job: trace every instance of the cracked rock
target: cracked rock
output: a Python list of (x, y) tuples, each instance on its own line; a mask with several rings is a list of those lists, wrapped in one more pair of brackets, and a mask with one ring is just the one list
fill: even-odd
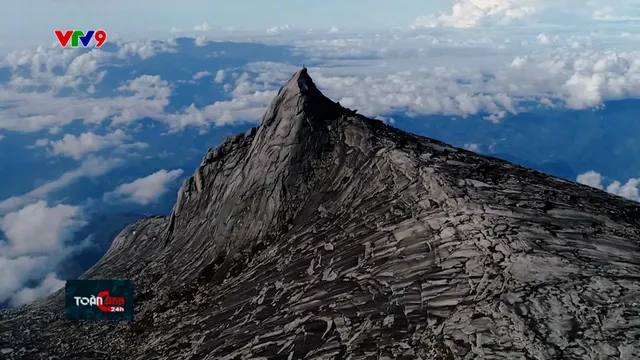
[(82, 278), (127, 278), (135, 281), (135, 322), (71, 322), (64, 319), (63, 290), (30, 305), (0, 312), (0, 359), (423, 359), (640, 359), (640, 207), (635, 203), (593, 189), (396, 129), (355, 113), (324, 97), (303, 68), (281, 89), (266, 112), (261, 125), (208, 151), (194, 176), (184, 182), (171, 215), (144, 219), (126, 228), (114, 240), (110, 249)]

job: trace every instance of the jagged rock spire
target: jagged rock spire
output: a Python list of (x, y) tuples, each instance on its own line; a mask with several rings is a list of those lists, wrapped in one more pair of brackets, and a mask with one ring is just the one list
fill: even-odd
[[(309, 75), (305, 66), (293, 75), (290, 79), (279, 91), (277, 96), (273, 99), (262, 120), (262, 126), (272, 126), (275, 122), (279, 122), (283, 120), (290, 121), (303, 117), (312, 118), (332, 118), (343, 112), (343, 109), (324, 95), (317, 87)], [(291, 112), (292, 109), (297, 112)]]

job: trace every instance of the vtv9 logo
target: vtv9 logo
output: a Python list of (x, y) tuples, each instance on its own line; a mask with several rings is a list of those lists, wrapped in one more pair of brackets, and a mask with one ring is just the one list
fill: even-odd
[(54, 33), (61, 47), (66, 47), (70, 43), (70, 48), (78, 48), (81, 43), (84, 48), (88, 47), (91, 40), (95, 41), (94, 48), (99, 48), (106, 42), (107, 34), (105, 30), (100, 29), (96, 30), (89, 30), (86, 32), (79, 30), (68, 30), (64, 31), (60, 30), (54, 30)]

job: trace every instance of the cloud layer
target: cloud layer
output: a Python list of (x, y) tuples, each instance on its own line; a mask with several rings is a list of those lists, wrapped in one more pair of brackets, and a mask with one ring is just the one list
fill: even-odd
[(167, 192), (169, 185), (176, 180), (183, 174), (183, 170), (179, 169), (168, 171), (163, 169), (145, 177), (136, 179), (133, 182), (122, 184), (113, 191), (105, 194), (104, 197), (106, 201), (124, 201), (136, 203), (142, 205), (146, 205), (155, 201)]
[(0, 201), (0, 215), (17, 210), (24, 206), (37, 201), (45, 199), (52, 193), (70, 185), (79, 180), (85, 178), (96, 178), (123, 164), (122, 160), (118, 158), (108, 158), (89, 156), (82, 162), (78, 168), (65, 172), (57, 178), (49, 181), (25, 194), (12, 196), (4, 200)]
[[(67, 242), (75, 230), (84, 224), (80, 207), (65, 205), (49, 206), (46, 201), (39, 201), (14, 212), (9, 213), (0, 219), (0, 228), (5, 236), (4, 240), (0, 239), (0, 303), (8, 302), (15, 307), (58, 289), (64, 284), (49, 270), (56, 266), (73, 249)], [(36, 287), (26, 287), (28, 282), (36, 282)]]
[(617, 180), (609, 181), (609, 185), (605, 186), (604, 185), (605, 178), (599, 173), (592, 170), (581, 174), (577, 177), (576, 182), (606, 191), (609, 193), (623, 197), (631, 200), (640, 202), (640, 178), (630, 178), (624, 183)]
[(70, 134), (66, 134), (61, 140), (53, 141), (46, 139), (39, 139), (34, 146), (37, 147), (48, 147), (51, 154), (56, 155), (67, 156), (77, 160), (81, 159), (87, 154), (98, 152), (110, 148), (117, 148), (116, 152), (134, 148), (143, 149), (148, 147), (148, 144), (141, 142), (126, 143), (132, 139), (122, 129), (118, 129), (113, 132), (103, 135), (99, 135), (89, 132), (83, 133), (77, 136)]
[(514, 20), (525, 18), (536, 13), (539, 0), (457, 0), (449, 13), (431, 14), (420, 17), (412, 24), (412, 28), (439, 27), (469, 28), (481, 25), (494, 24), (500, 24), (504, 25), (509, 24)]
[(594, 25), (603, 22), (622, 22), (637, 21), (640, 17), (640, 10), (638, 5), (632, 2), (592, 0), (588, 1), (575, 0), (455, 0), (450, 10), (445, 12), (433, 13), (418, 17), (411, 25), (412, 28), (450, 27), (459, 29), (506, 25), (510, 25), (520, 21), (524, 21), (531, 26), (542, 23), (561, 24), (566, 26), (578, 23)]
[[(323, 67), (310, 67), (314, 78), (330, 96), (371, 116), (381, 116), (394, 111), (428, 115), (437, 114), (462, 116), (484, 112), (489, 120), (498, 121), (509, 114), (530, 110), (521, 104), (536, 102), (541, 106), (562, 106), (573, 109), (596, 107), (605, 101), (640, 96), (640, 53), (627, 45), (633, 43), (632, 34), (610, 33), (582, 35), (558, 32), (549, 27), (548, 32), (531, 31), (506, 34), (497, 30), (480, 33), (402, 32), (362, 35), (344, 33), (288, 35), (277, 41), (289, 41), (300, 55), (323, 62)], [(0, 108), (0, 130), (26, 132), (48, 130), (55, 132), (79, 118), (87, 124), (110, 123), (120, 128), (145, 117), (165, 123), (174, 132), (189, 127), (205, 128), (257, 120), (279, 86), (298, 67), (272, 62), (252, 62), (243, 69), (204, 69), (190, 76), (194, 81), (212, 75), (214, 83), (223, 84), (230, 98), (202, 106), (193, 105), (176, 112), (166, 111), (176, 86), (159, 75), (140, 75), (121, 85), (113, 97), (92, 96), (109, 71), (107, 63), (134, 55), (146, 60), (161, 52), (177, 54), (179, 47), (172, 39), (166, 41), (118, 42), (119, 49), (111, 54), (97, 49), (84, 53), (41, 47), (33, 51), (21, 51), (8, 54), (3, 63), (13, 72), (10, 82), (0, 88), (0, 100), (7, 105)], [(86, 133), (60, 140), (56, 145), (59, 152), (78, 159), (93, 147), (111, 146), (107, 135)], [(471, 0), (459, 3), (460, 12), (472, 6), (484, 14), (512, 16), (528, 6), (528, 1), (498, 1)], [(62, 90), (77, 91), (78, 96), (58, 96)]]

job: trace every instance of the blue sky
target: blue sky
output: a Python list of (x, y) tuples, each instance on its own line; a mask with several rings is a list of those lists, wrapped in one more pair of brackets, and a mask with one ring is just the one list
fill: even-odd
[[(195, 26), (205, 23), (216, 29), (233, 28), (237, 29), (260, 30), (287, 25), (294, 28), (329, 29), (333, 27), (344, 29), (364, 28), (380, 30), (399, 27), (442, 25), (456, 27), (470, 26), (488, 23), (521, 23), (529, 25), (547, 23), (563, 26), (583, 25), (622, 20), (637, 21), (640, 17), (640, 7), (637, 1), (627, 0), (473, 0), (402, 0), (398, 1), (380, 0), (317, 1), (305, 0), (253, 0), (225, 1), (185, 0), (181, 1), (149, 0), (130, 1), (116, 0), (105, 3), (74, 0), (33, 0), (29, 1), (5, 1), (0, 14), (0, 30), (5, 48), (19, 44), (47, 43), (50, 32), (58, 28), (88, 29), (103, 28), (113, 35), (125, 36), (129, 38), (156, 36), (173, 28), (185, 31), (193, 30)], [(30, 19), (27, 27), (24, 19)]]
[[(104, 252), (115, 228), (146, 214), (166, 214), (172, 207), (179, 184), (194, 171), (208, 147), (217, 146), (225, 137), (258, 125), (262, 114), (279, 87), (304, 63), (323, 93), (344, 105), (401, 128), (483, 154), (500, 157), (640, 202), (640, 50), (639, 2), (623, 1), (531, 0), (389, 1), (192, 1), (113, 1), (103, 7), (74, 0), (5, 2), (0, 10), (0, 34), (4, 35), (0, 53), (0, 304), (19, 305), (46, 295), (62, 286), (63, 280), (91, 266)], [(54, 44), (54, 28), (94, 29), (100, 27), (109, 33), (108, 43), (102, 49), (63, 49)]]
[[(167, 32), (171, 29), (191, 30), (198, 24), (207, 23), (216, 28), (237, 28), (255, 30), (262, 30), (273, 27), (287, 25), (294, 27), (312, 28), (351, 27), (384, 28), (396, 26), (406, 26), (416, 18), (416, 14), (430, 13), (439, 9), (445, 10), (447, 2), (403, 1), (399, 3), (391, 1), (368, 1), (360, 0), (340, 1), (332, 0), (319, 2), (310, 0), (212, 1), (197, 0), (175, 1), (128, 1), (116, 0), (100, 6), (82, 1), (72, 0), (51, 1), (45, 0), (37, 0), (29, 2), (8, 2), (3, 4), (0, 16), (0, 34), (9, 33), (16, 33), (15, 29), (23, 28), (24, 33), (15, 36), (29, 40), (42, 39), (42, 34), (48, 34), (54, 28), (75, 28), (84, 29), (100, 27), (114, 34), (130, 36), (143, 36)], [(29, 29), (24, 26), (22, 19), (31, 18)]]

